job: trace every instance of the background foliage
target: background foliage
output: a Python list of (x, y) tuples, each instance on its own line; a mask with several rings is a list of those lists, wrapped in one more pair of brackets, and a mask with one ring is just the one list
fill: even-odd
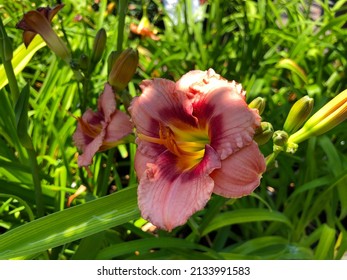
[[(124, 145), (97, 155), (90, 169), (92, 175), (77, 166), (77, 150), (72, 141), (72, 135), (76, 127), (75, 116), (82, 115), (79, 96), (83, 90), (69, 67), (46, 47), (41, 47), (22, 72), (17, 75), (20, 90), (30, 84), (29, 96), (28, 131), (36, 151), (42, 192), (43, 218), (38, 209), (30, 158), (17, 133), (16, 116), (12, 109), (9, 86), (2, 86), (0, 96), (0, 259), (16, 258), (21, 259), (341, 259), (347, 250), (347, 122), (343, 123), (325, 135), (303, 142), (295, 155), (281, 154), (264, 175), (260, 187), (250, 196), (235, 200), (213, 196), (206, 208), (193, 216), (186, 225), (169, 232), (148, 230), (137, 209), (136, 194), (137, 179), (132, 165), (136, 148), (134, 144)], [(190, 1), (180, 1), (174, 21), (170, 18), (159, 0), (146, 2), (150, 21), (157, 29), (160, 40), (156, 41), (133, 34), (129, 30), (130, 23), (138, 23), (143, 13), (141, 1), (129, 1), (125, 24), (123, 47), (138, 48), (140, 59), (139, 68), (128, 88), (120, 94), (120, 106), (123, 110), (127, 107), (130, 97), (140, 93), (138, 86), (141, 80), (154, 77), (162, 77), (176, 80), (190, 70), (212, 68), (227, 79), (241, 82), (247, 91), (248, 102), (260, 95), (266, 99), (267, 105), (262, 117), (273, 124), (275, 130), (281, 129), (292, 104), (301, 97), (307, 94), (315, 99), (315, 110), (347, 87), (347, 31), (344, 27), (347, 17), (345, 1), (339, 1), (333, 6), (329, 6), (328, 1), (224, 1), (220, 0), (208, 1), (200, 7), (199, 16), (192, 14)], [(67, 1), (63, 9), (53, 21), (54, 28), (67, 40), (77, 62), (82, 54), (89, 55), (95, 34), (102, 26), (108, 32), (107, 48), (102, 60), (97, 66), (89, 84), (89, 107), (95, 108), (97, 98), (107, 79), (107, 56), (116, 47), (118, 35), (118, 2), (102, 0), (98, 5), (90, 1)], [(25, 12), (38, 7), (57, 4), (52, 1), (0, 1), (0, 14), (14, 49), (21, 45), (21, 32), (14, 27)], [(82, 184), (87, 189), (76, 197), (68, 208), (67, 201)], [(272, 141), (260, 148), (265, 156), (272, 152)], [(312, 10), (320, 8), (322, 15), (316, 18)]]

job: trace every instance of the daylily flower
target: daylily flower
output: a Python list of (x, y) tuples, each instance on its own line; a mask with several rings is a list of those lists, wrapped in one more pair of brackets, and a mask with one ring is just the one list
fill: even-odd
[(140, 35), (143, 37), (148, 37), (156, 41), (161, 39), (155, 34), (157, 34), (157, 30), (152, 26), (147, 16), (145, 14), (141, 19), (138, 26), (134, 23), (131, 23), (130, 26), (130, 31), (138, 35)]
[(226, 197), (233, 198), (249, 195), (260, 183), (261, 174), (265, 171), (265, 160), (253, 138), (256, 128), (260, 126), (260, 117), (257, 109), (249, 108), (245, 101), (245, 92), (240, 84), (228, 81), (210, 69), (206, 71), (191, 71), (184, 75), (177, 83), (164, 79), (144, 80), (141, 85), (142, 95), (134, 98), (129, 109), (133, 122), (136, 126), (138, 147), (135, 158), (135, 168), (139, 179), (138, 194), (138, 202), (143, 218), (147, 219), (156, 226), (171, 231), (174, 227), (184, 224), (191, 215), (204, 207), (213, 193)]
[(87, 166), (92, 163), (92, 159), (96, 152), (106, 150), (116, 146), (122, 143), (126, 136), (132, 133), (132, 125), (129, 116), (123, 112), (116, 109), (115, 97), (112, 88), (109, 84), (105, 84), (104, 92), (100, 96), (98, 100), (98, 112), (93, 112), (90, 108), (83, 114), (81, 118), (78, 118), (78, 125), (73, 137), (75, 144), (83, 153), (78, 158), (78, 166)]
[(68, 63), (70, 62), (71, 56), (69, 51), (65, 44), (57, 34), (55, 33), (50, 24), (54, 16), (62, 9), (64, 5), (60, 4), (53, 8), (47, 7), (41, 7), (36, 10), (30, 11), (24, 14), (23, 19), (17, 23), (16, 28), (24, 30), (23, 35), (23, 41), (26, 47), (27, 47), (36, 35), (39, 33), (46, 43), (48, 47), (60, 57)]

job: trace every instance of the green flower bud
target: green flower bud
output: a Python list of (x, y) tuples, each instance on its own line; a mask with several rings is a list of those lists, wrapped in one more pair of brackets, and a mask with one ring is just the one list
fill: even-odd
[(295, 143), (297, 144), (313, 136), (317, 136), (322, 134), (328, 131), (347, 119), (347, 90), (344, 90), (331, 100), (319, 110), (315, 114), (309, 118), (302, 128), (295, 133), (290, 136), (289, 141), (291, 143)]
[(274, 145), (279, 146), (283, 146), (287, 143), (288, 139), (288, 134), (284, 131), (280, 130), (273, 132), (273, 141)]
[(261, 126), (256, 129), (254, 137), (254, 141), (255, 141), (260, 145), (266, 144), (271, 138), (273, 135), (274, 130), (273, 129), (272, 124), (268, 122), (261, 122)]
[(123, 90), (127, 85), (134, 75), (137, 68), (139, 58), (138, 56), (138, 52), (133, 49), (129, 48), (122, 52), (113, 64), (110, 72), (108, 81), (111, 86), (117, 91)]
[(265, 108), (265, 103), (266, 105), (265, 99), (261, 97), (258, 97), (251, 101), (251, 102), (248, 106), (253, 109), (258, 109), (259, 113), (260, 116), (263, 112)]
[(307, 119), (313, 109), (314, 99), (306, 95), (297, 101), (292, 107), (287, 117), (283, 127), (285, 131), (289, 133), (293, 133), (297, 131), (303, 124)]
[(105, 29), (101, 28), (97, 33), (95, 38), (94, 41), (92, 54), (91, 59), (92, 64), (95, 64), (100, 61), (101, 58), (105, 48), (106, 44), (107, 37)]

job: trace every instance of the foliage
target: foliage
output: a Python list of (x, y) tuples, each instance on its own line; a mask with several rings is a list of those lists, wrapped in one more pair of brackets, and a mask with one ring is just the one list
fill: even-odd
[[(98, 6), (86, 4), (92, 1), (65, 1), (65, 7), (53, 21), (54, 27), (73, 50), (73, 56), (77, 65), (83, 55), (90, 56), (94, 37), (102, 26), (107, 32), (107, 49), (86, 85), (81, 85), (70, 67), (44, 47), (35, 49), (35, 54), (23, 71), (18, 70), (17, 79), (23, 101), (28, 94), (29, 112), (18, 105), (15, 110), (9, 86), (3, 83), (5, 72), (1, 67), (0, 113), (0, 259), (16, 258), (21, 259), (341, 259), (347, 251), (347, 122), (341, 124), (323, 136), (314, 137), (300, 144), (298, 151), (293, 155), (281, 153), (264, 175), (260, 187), (250, 196), (231, 200), (214, 195), (205, 209), (195, 214), (186, 225), (175, 229), (171, 232), (143, 230), (147, 223), (140, 216), (136, 202), (136, 176), (133, 165), (136, 146), (131, 143), (97, 154), (89, 170), (77, 167), (77, 150), (71, 138), (76, 126), (76, 118), (84, 112), (80, 96), (88, 92), (88, 107), (95, 108), (98, 96), (107, 80), (107, 57), (118, 46), (119, 2), (102, 0)], [(140, 61), (138, 71), (128, 86), (119, 96), (120, 109), (126, 110), (130, 98), (140, 93), (139, 84), (144, 78), (161, 77), (175, 80), (192, 69), (213, 69), (229, 80), (240, 81), (247, 91), (248, 102), (259, 96), (266, 99), (266, 109), (261, 117), (273, 125), (275, 130), (281, 130), (292, 103), (307, 94), (315, 100), (314, 111), (346, 88), (347, 80), (347, 39), (345, 26), (347, 19), (345, 1), (340, 0), (332, 7), (325, 2), (317, 1), (324, 14), (316, 20), (312, 19), (310, 1), (241, 1), (208, 1), (200, 7), (200, 16), (192, 14), (190, 1), (179, 1), (175, 21), (167, 15), (160, 0), (147, 2), (148, 16), (158, 30), (159, 41), (131, 34), (129, 30), (130, 23), (138, 23), (143, 12), (140, 1), (130, 1), (126, 16), (122, 48), (133, 47), (138, 48)], [(0, 15), (14, 50), (21, 45), (21, 31), (14, 28), (24, 12), (51, 2), (25, 0), (8, 3), (0, 0)], [(66, 203), (81, 185), (87, 189), (75, 197), (70, 206)], [(266, 156), (272, 152), (271, 141), (260, 148)], [(23, 143), (26, 131), (32, 142), (32, 148)], [(23, 120), (23, 114), (27, 116), (26, 125), (17, 130), (19, 120)], [(39, 177), (39, 192), (33, 174)], [(30, 55), (22, 51), (20, 61)]]

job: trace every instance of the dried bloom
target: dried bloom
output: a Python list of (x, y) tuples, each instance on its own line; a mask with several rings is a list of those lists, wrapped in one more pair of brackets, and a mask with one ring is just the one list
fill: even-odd
[(150, 220), (154, 225), (170, 231), (175, 227), (184, 224), (191, 215), (204, 207), (213, 193), (227, 197), (239, 197), (250, 194), (260, 183), (261, 174), (265, 171), (265, 160), (253, 138), (256, 128), (260, 126), (260, 117), (257, 109), (250, 109), (245, 102), (245, 92), (240, 84), (234, 81), (229, 82), (210, 69), (206, 71), (192, 71), (186, 74), (176, 83), (165, 79), (144, 80), (141, 85), (142, 95), (134, 99), (129, 109), (134, 124), (137, 130), (137, 141), (138, 147), (135, 159), (135, 168), (139, 179), (138, 196), (138, 203), (143, 217)]
[(132, 126), (129, 116), (123, 112), (116, 109), (115, 97), (111, 87), (109, 84), (105, 84), (104, 92), (100, 96), (98, 102), (98, 112), (93, 112), (90, 108), (85, 112), (81, 118), (78, 118), (78, 125), (73, 137), (75, 144), (83, 153), (78, 158), (78, 166), (87, 166), (92, 163), (92, 159), (96, 152), (105, 150), (119, 145), (126, 136), (132, 133)]
[(160, 38), (155, 34), (157, 34), (157, 30), (152, 26), (147, 16), (145, 14), (141, 19), (139, 23), (139, 25), (137, 25), (133, 23), (130, 24), (130, 31), (134, 33), (135, 34), (140, 35), (143, 37), (148, 37), (152, 39), (153, 40), (160, 40)]
[(70, 53), (65, 44), (54, 31), (51, 26), (51, 21), (58, 11), (62, 9), (64, 5), (60, 4), (53, 8), (47, 7), (45, 8), (41, 7), (36, 10), (30, 11), (24, 14), (23, 19), (17, 23), (16, 28), (23, 30), (23, 41), (26, 47), (30, 44), (34, 37), (39, 33), (50, 49), (54, 52), (60, 57), (64, 60), (69, 63), (70, 61)]

